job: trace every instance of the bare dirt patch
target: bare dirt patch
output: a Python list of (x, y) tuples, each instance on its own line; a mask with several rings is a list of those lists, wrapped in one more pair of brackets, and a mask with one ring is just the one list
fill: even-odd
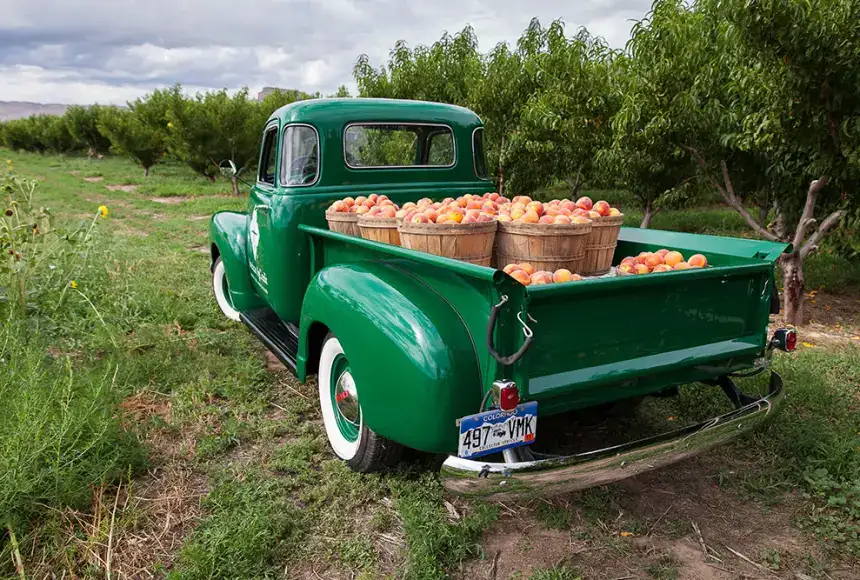
[[(501, 517), (485, 534), (483, 542), (487, 558), (467, 564), (457, 578), (495, 578), (526, 577), (534, 571), (563, 565), (578, 569), (584, 578), (697, 578), (708, 580), (743, 578), (802, 578), (806, 575), (816, 576), (810, 568), (810, 560), (821, 561), (822, 555), (815, 540), (791, 527), (794, 511), (803, 502), (799, 497), (770, 508), (743, 500), (717, 487), (713, 476), (720, 467), (704, 457), (630, 479), (608, 487), (568, 495), (524, 505), (500, 504)], [(541, 511), (554, 513), (557, 518), (540, 517)], [(552, 529), (552, 521), (562, 521), (561, 529)], [(851, 574), (839, 577), (858, 577), (859, 571), (852, 568)], [(780, 569), (771, 569), (776, 561)]]
[(140, 187), (137, 185), (106, 185), (106, 188), (111, 191), (121, 191), (129, 193), (136, 191)]
[(169, 197), (159, 197), (149, 198), (152, 202), (170, 205), (180, 204), (188, 201), (193, 198), (186, 196), (171, 196)]
[(100, 176), (94, 176), (92, 177), (84, 177), (83, 180), (92, 183), (97, 183), (103, 181), (104, 178)]
[(187, 217), (188, 221), (206, 221), (210, 219), (212, 215), (194, 215), (196, 216), (191, 216)]
[[(798, 329), (799, 347), (841, 347), (852, 344), (860, 347), (860, 294), (854, 293), (831, 294), (812, 291), (806, 295), (804, 307), (804, 325)], [(785, 327), (785, 321), (782, 315), (776, 315), (771, 318), (772, 328)]]

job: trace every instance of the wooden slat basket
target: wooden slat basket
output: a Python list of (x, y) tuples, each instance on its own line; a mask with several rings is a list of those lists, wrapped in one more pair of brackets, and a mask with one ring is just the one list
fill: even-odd
[(508, 264), (528, 262), (538, 270), (553, 271), (563, 268), (580, 274), (585, 261), (585, 246), (586, 240), (592, 229), (592, 223), (576, 224), (535, 224), (504, 222), (499, 222), (499, 230), (496, 237), (495, 258), (495, 267), (502, 268)]
[(490, 266), (492, 260), (494, 240), (497, 228), (497, 221), (463, 224), (457, 223), (449, 224), (403, 223), (399, 226), (400, 236), (403, 247), (414, 250), (484, 266)]
[(369, 218), (362, 216), (358, 218), (358, 227), (362, 238), (382, 243), (399, 246), (401, 242), (396, 218), (377, 218), (373, 217)]
[(359, 214), (344, 212), (326, 212), (326, 219), (328, 223), (329, 230), (341, 233), (360, 237), (361, 235), (358, 225)]
[(591, 233), (586, 238), (586, 253), (581, 275), (602, 275), (610, 270), (624, 215), (602, 217), (593, 221)]

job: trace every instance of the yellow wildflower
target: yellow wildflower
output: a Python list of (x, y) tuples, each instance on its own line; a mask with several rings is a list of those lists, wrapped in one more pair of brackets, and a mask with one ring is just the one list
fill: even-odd
[(98, 211), (101, 217), (106, 219), (108, 215), (108, 210), (107, 206), (103, 205), (98, 206)]
[(77, 289), (78, 285), (76, 281), (74, 280), (73, 279), (70, 283), (70, 287), (73, 289)]

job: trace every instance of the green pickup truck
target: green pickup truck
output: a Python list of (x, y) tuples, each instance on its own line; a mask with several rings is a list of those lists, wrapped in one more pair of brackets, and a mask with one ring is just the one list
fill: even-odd
[[(216, 301), (226, 317), (241, 322), (302, 381), (316, 374), (323, 423), (333, 452), (355, 470), (367, 473), (396, 463), (404, 447), (446, 456), (441, 475), (448, 490), (487, 497), (560, 492), (606, 483), (674, 462), (748, 431), (774, 413), (782, 397), (782, 380), (767, 367), (773, 348), (792, 350), (797, 336), (783, 328), (768, 337), (768, 318), (778, 305), (773, 266), (786, 244), (629, 228), (621, 230), (614, 259), (664, 247), (707, 255), (711, 267), (646, 276), (600, 277), (564, 284), (523, 286), (502, 271), (329, 231), (324, 212), (333, 201), (349, 196), (384, 194), (396, 203), (495, 191), (484, 158), (482, 122), (471, 110), (445, 104), (377, 99), (316, 99), (289, 104), (273, 113), (263, 131), (258, 171), (245, 212), (218, 212), (210, 220), (211, 267)], [(722, 389), (736, 407), (732, 412), (671, 432), (612, 447), (562, 457), (538, 452), (555, 434), (536, 430), (538, 418), (671, 392), (680, 385), (696, 382)], [(733, 375), (770, 372), (769, 393), (750, 397), (736, 388)], [(229, 161), (223, 172), (236, 172)]]

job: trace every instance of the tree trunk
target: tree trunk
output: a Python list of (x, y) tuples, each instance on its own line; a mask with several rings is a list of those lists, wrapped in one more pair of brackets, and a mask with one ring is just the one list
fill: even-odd
[(786, 323), (796, 326), (803, 325), (803, 309), (804, 287), (803, 260), (797, 250), (789, 254), (783, 255), (779, 261), (783, 277), (783, 296), (784, 300), (783, 311)]
[(145, 177), (149, 177), (150, 171), (150, 167), (145, 167), (144, 170), (144, 175)]
[(645, 211), (640, 227), (642, 229), (648, 229), (654, 216), (658, 211), (654, 211), (653, 204), (653, 200), (648, 200), (646, 204)]
[(237, 176), (233, 175), (232, 177), (231, 175), (231, 181), (232, 185), (233, 195), (238, 196), (240, 195), (238, 184)]
[(214, 175), (206, 175), (206, 176), (212, 184), (213, 183), (216, 181)]
[(499, 190), (498, 192), (500, 196), (504, 196), (504, 168), (502, 162), (505, 140), (505, 136), (502, 134), (499, 155)]
[(578, 199), (581, 186), (581, 173), (577, 172), (575, 180), (573, 184), (572, 191), (572, 198), (574, 202)]

